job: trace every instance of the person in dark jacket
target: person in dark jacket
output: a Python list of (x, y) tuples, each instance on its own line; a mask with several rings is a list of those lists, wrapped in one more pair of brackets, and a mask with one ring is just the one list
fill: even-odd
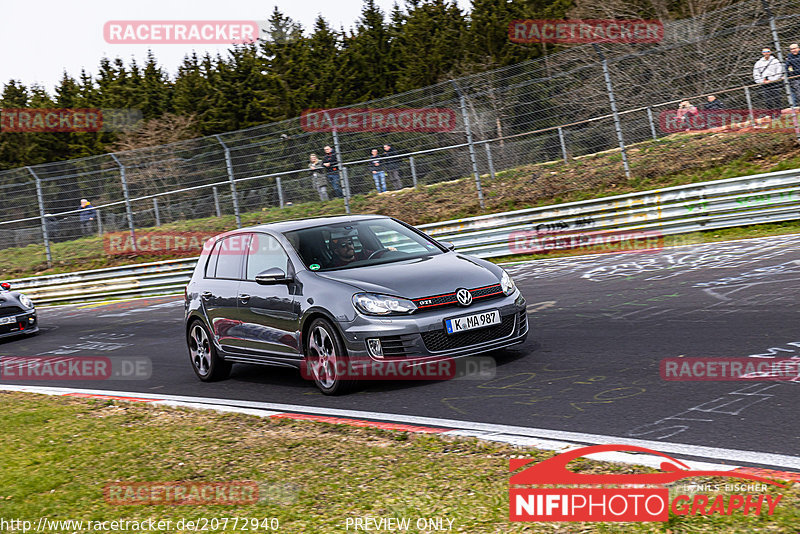
[(81, 228), (81, 232), (83, 236), (91, 235), (94, 231), (94, 226), (97, 214), (95, 209), (87, 199), (81, 199), (80, 203), (81, 205), (81, 209), (79, 213)]
[(400, 167), (400, 161), (396, 156), (394, 149), (388, 143), (383, 145), (383, 152), (382, 156), (385, 160), (383, 166), (389, 177), (389, 180), (394, 190), (399, 190), (403, 187), (399, 169)]
[(340, 181), (338, 161), (336, 155), (330, 146), (325, 146), (324, 149), (325, 154), (322, 160), (322, 166), (325, 168), (326, 176), (331, 186), (334, 197), (343, 197)]
[(706, 111), (719, 111), (725, 109), (724, 103), (720, 100), (714, 95), (709, 95), (707, 98), (707, 102), (703, 108)]
[(800, 106), (800, 45), (795, 43), (790, 45), (788, 54), (786, 60), (786, 70), (790, 85), (792, 98), (792, 106), (796, 107)]

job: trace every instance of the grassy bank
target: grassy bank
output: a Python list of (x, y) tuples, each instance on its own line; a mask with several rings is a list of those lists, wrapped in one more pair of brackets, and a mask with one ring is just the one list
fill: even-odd
[[(601, 197), (639, 191), (800, 167), (800, 148), (789, 133), (727, 133), (709, 134), (676, 134), (657, 141), (642, 143), (628, 150), (633, 177), (626, 180), (619, 153), (609, 152), (575, 159), (568, 164), (561, 162), (527, 165), (497, 173), (496, 179), (482, 178), (486, 208), (481, 210), (474, 189), (474, 181), (470, 178), (379, 194), (375, 193), (353, 197), (351, 207), (352, 213), (374, 213), (394, 216), (413, 224), (421, 224), (476, 215)], [(43, 245), (3, 250), (0, 254), (0, 270), (6, 278), (81, 270), (171, 258), (175, 256), (124, 257), (106, 255), (101, 238), (91, 237), (52, 245), (54, 267), (47, 269)], [(249, 225), (287, 219), (339, 214), (344, 213), (343, 200), (324, 203), (314, 202), (241, 214), (242, 224)], [(234, 216), (218, 217), (173, 222), (162, 226), (157, 230), (168, 232), (200, 231), (218, 232), (235, 228)], [(701, 241), (717, 239), (713, 235), (721, 235), (728, 239), (748, 236), (750, 229), (743, 233), (736, 229), (700, 234), (695, 238)], [(800, 230), (791, 224), (763, 225), (780, 232)]]
[[(767, 490), (783, 496), (772, 517), (672, 516), (668, 523), (560, 523), (516, 524), (508, 521), (508, 459), (519, 454), (542, 461), (553, 453), (437, 436), (202, 411), (193, 411), (110, 401), (57, 398), (15, 393), (0, 393), (3, 408), (0, 417), (0, 516), (37, 522), (43, 516), (51, 520), (171, 520), (207, 518), (277, 518), (282, 533), (345, 532), (347, 518), (440, 518), (452, 521), (452, 532), (666, 532), (795, 532), (800, 522), (800, 485)], [(141, 482), (208, 482), (257, 481), (262, 499), (253, 504), (188, 506), (111, 504), (102, 493), (108, 483), (125, 484)], [(583, 473), (652, 473), (652, 469), (582, 460), (571, 463), (570, 468)], [(711, 483), (741, 482), (731, 479), (693, 481)], [(74, 526), (58, 532), (86, 532)], [(412, 527), (409, 532), (428, 531)]]

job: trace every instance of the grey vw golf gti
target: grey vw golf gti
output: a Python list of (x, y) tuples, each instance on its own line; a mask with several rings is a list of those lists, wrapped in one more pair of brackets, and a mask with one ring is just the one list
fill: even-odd
[(232, 231), (215, 237), (201, 257), (185, 292), (185, 330), (192, 366), (200, 380), (209, 381), (228, 377), (233, 363), (264, 364), (297, 367), (325, 394), (340, 394), (351, 388), (357, 378), (347, 370), (356, 365), (399, 364), (414, 367), (507, 347), (524, 341), (528, 330), (525, 301), (508, 274), (501, 268), (489, 262), (455, 252), (451, 244), (437, 242), (411, 226), (391, 218), (379, 216), (346, 216), (281, 222)]

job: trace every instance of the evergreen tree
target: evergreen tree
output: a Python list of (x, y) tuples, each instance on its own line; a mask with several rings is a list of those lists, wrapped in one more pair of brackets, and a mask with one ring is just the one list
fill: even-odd
[(196, 116), (197, 126), (201, 133), (206, 134), (217, 133), (208, 126), (213, 114), (212, 110), (216, 96), (212, 85), (216, 76), (213, 60), (207, 53), (201, 62), (195, 53), (185, 57), (179, 69), (173, 87), (173, 96), (172, 103), (175, 113), (182, 116)]
[(263, 113), (273, 121), (298, 116), (305, 107), (311, 70), (308, 61), (308, 45), (303, 36), (302, 27), (290, 18), (284, 15), (275, 7), (269, 21), (269, 27), (260, 45), (261, 57), (263, 61), (263, 87), (258, 104)]
[(172, 86), (161, 68), (157, 63), (152, 51), (148, 51), (146, 63), (142, 73), (141, 84), (141, 108), (145, 119), (149, 119), (158, 117), (171, 110)]
[(444, 0), (428, 0), (416, 4), (409, 12), (396, 43), (392, 47), (399, 66), (396, 85), (398, 91), (404, 91), (434, 84), (447, 78), (454, 71), (455, 67), (463, 58), (468, 28), (465, 18), (455, 3)]
[[(32, 134), (17, 132), (0, 132), (0, 168), (8, 169), (41, 162), (34, 159), (33, 154)], [(12, 79), (4, 87), (0, 102), (0, 109), (19, 109), (29, 107), (29, 91), (23, 84)]]
[(394, 85), (390, 77), (389, 53), (390, 49), (389, 30), (385, 23), (383, 13), (373, 0), (364, 0), (361, 16), (354, 31), (345, 41), (342, 57), (343, 71), (339, 81), (343, 88), (342, 95), (345, 102), (352, 103), (373, 99), (394, 93)]
[(332, 29), (324, 18), (320, 16), (315, 21), (313, 33), (307, 38), (306, 75), (306, 84), (305, 100), (308, 108), (318, 108), (335, 107), (342, 104), (342, 89), (340, 81), (341, 69), (340, 51), (338, 35)]

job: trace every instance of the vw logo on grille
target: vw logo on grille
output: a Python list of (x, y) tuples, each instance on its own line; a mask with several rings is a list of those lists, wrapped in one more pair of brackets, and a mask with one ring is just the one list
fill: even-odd
[(460, 305), (465, 307), (470, 305), (472, 301), (472, 296), (469, 290), (463, 288), (456, 291), (456, 296), (458, 301)]

